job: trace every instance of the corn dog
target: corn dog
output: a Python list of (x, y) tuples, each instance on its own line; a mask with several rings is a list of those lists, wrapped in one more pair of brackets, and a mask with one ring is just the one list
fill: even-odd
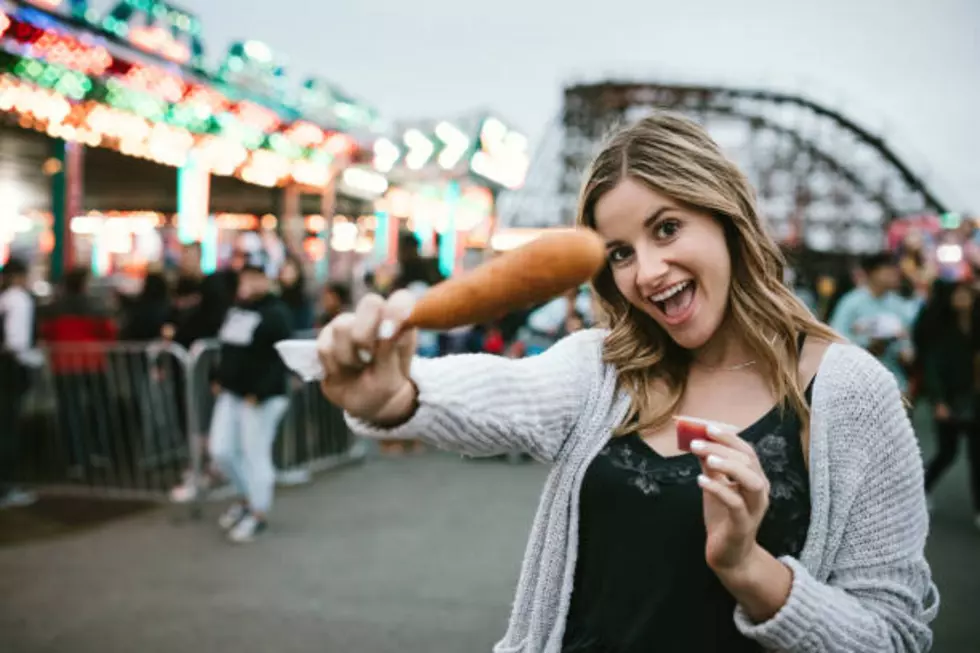
[[(552, 298), (587, 281), (600, 271), (605, 259), (605, 247), (601, 238), (591, 230), (577, 229), (545, 235), (518, 249), (504, 254), (469, 272), (437, 284), (420, 298), (403, 326), (437, 330), (483, 323), (501, 317), (511, 311)], [(286, 365), (306, 381), (325, 379), (325, 372), (316, 353), (316, 342), (309, 340), (284, 340), (275, 345)]]
[(592, 230), (576, 229), (544, 235), (517, 249), (506, 253), (468, 272), (449, 279), (433, 287), (418, 300), (405, 326), (436, 330), (448, 329), (473, 324), (479, 324), (499, 318), (512, 311), (550, 299), (587, 281), (599, 272), (605, 260), (605, 245), (601, 238)]

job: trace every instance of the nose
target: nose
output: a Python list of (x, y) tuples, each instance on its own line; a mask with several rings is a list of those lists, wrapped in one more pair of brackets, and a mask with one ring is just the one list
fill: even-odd
[(670, 268), (663, 251), (651, 245), (637, 249), (637, 273), (636, 282), (639, 289), (651, 291), (665, 282)]

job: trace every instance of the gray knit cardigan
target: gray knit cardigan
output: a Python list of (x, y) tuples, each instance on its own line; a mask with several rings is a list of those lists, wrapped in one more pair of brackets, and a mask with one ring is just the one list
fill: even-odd
[[(768, 650), (789, 652), (879, 653), (928, 651), (932, 640), (930, 623), (938, 611), (938, 593), (923, 553), (928, 527), (920, 452), (893, 377), (871, 355), (852, 345), (832, 344), (821, 362), (813, 389), (809, 453), (812, 511), (807, 540), (799, 558), (781, 558), (795, 575), (788, 601), (771, 620), (755, 624), (737, 607), (733, 616), (739, 630)], [(410, 421), (394, 429), (381, 430), (348, 416), (348, 424), (361, 436), (380, 438), (417, 438), (441, 448), (477, 457), (521, 450), (552, 466), (531, 529), (507, 632), (493, 653), (559, 653), (573, 585), (578, 540), (579, 492), (585, 470), (626, 414), (630, 399), (617, 388), (615, 370), (601, 361), (603, 330), (589, 330), (567, 337), (539, 356), (515, 361), (482, 354), (415, 360), (410, 373), (419, 390), (419, 409)]]

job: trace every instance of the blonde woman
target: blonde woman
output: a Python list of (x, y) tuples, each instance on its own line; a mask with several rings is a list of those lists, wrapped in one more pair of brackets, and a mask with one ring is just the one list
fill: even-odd
[[(938, 598), (923, 551), (928, 528), (920, 455), (894, 379), (875, 359), (816, 321), (782, 283), (783, 259), (763, 228), (748, 181), (699, 126), (681, 117), (658, 113), (616, 134), (594, 160), (581, 196), (579, 223), (596, 231), (608, 242), (608, 264), (593, 282), (608, 328), (572, 334), (539, 356), (519, 361), (480, 355), (414, 360), (414, 333), (398, 329), (412, 303), (406, 294), (364, 298), (354, 313), (340, 316), (321, 333), (318, 352), (328, 375), (322, 391), (347, 411), (349, 423), (362, 436), (415, 438), (470, 455), (491, 455), (518, 450), (553, 464), (530, 535), (508, 629), (496, 653), (757, 651), (879, 653), (929, 650)], [(687, 453), (678, 449), (673, 416), (686, 415), (734, 425), (713, 430)]]

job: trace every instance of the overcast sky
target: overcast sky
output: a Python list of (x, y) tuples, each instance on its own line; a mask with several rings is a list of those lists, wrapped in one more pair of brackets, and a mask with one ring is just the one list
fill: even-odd
[(802, 92), (849, 115), (884, 136), (950, 206), (980, 212), (980, 0), (608, 0), (580, 2), (553, 0), (415, 0), (176, 0), (201, 18), (210, 59), (215, 61), (233, 39), (260, 39), (287, 58), (289, 74), (299, 80), (317, 74), (372, 102), (390, 119), (451, 116), (488, 106), (537, 139), (559, 109), (561, 88), (568, 81), (598, 81), (611, 74), (655, 81), (716, 82)]

